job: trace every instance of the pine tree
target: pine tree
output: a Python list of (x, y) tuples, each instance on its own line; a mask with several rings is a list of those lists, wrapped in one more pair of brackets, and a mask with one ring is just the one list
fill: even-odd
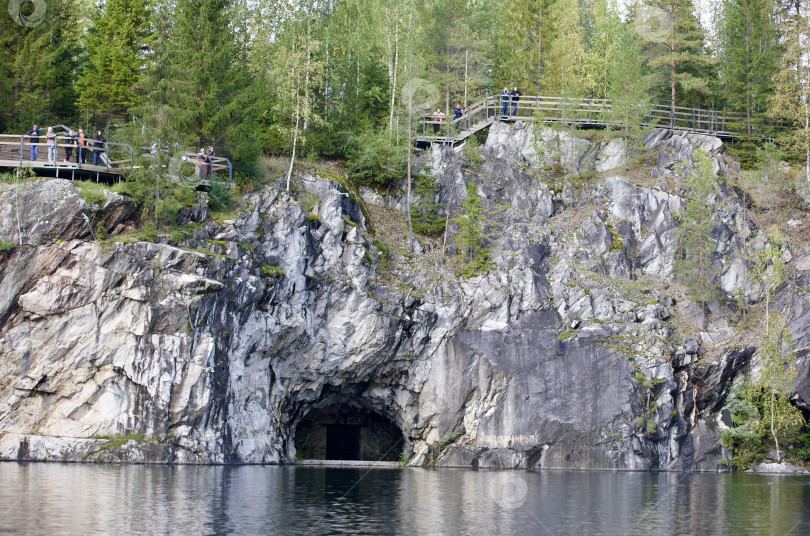
[(148, 54), (149, 62), (143, 84), (145, 92), (144, 103), (136, 113), (147, 129), (159, 125), (153, 136), (154, 141), (161, 140), (172, 147), (177, 142), (201, 148), (212, 144), (219, 154), (226, 154), (246, 162), (254, 161), (259, 153), (253, 118), (257, 115), (256, 109), (255, 88), (246, 64), (246, 51), (235, 37), (231, 23), (232, 8), (230, 0), (179, 0), (173, 4), (156, 4), (152, 42)]
[(773, 91), (773, 79), (781, 59), (781, 50), (774, 0), (724, 0), (723, 5), (723, 15), (720, 29), (722, 48), (718, 53), (726, 103), (730, 111), (741, 112), (744, 116), (743, 124), (748, 134), (753, 134), (754, 125), (760, 126), (767, 110), (769, 97)]
[(701, 96), (709, 92), (711, 76), (709, 69), (714, 63), (705, 50), (705, 33), (696, 16), (692, 0), (645, 0), (644, 4), (634, 16), (634, 25), (640, 38), (645, 44), (643, 49), (647, 66), (666, 83), (666, 91), (661, 91), (661, 97), (667, 97), (673, 110), (677, 106), (698, 106), (701, 100)]
[(547, 66), (551, 57), (549, 46), (556, 36), (558, 11), (551, 10), (556, 0), (512, 0), (505, 6), (496, 6), (494, 16), (499, 26), (498, 35), (494, 36), (494, 56), (493, 69), (496, 90), (505, 85), (510, 87), (517, 86), (525, 88), (524, 92), (536, 91), (537, 95), (549, 94), (544, 87)]
[(461, 259), (461, 269), (459, 274), (465, 277), (472, 277), (488, 270), (492, 264), (489, 260), (490, 250), (484, 247), (484, 210), (481, 205), (475, 180), (469, 180), (467, 191), (467, 197), (462, 204), (463, 213), (455, 219), (459, 226), (459, 234), (455, 237)]
[(810, 50), (810, 22), (806, 9), (802, 11), (798, 3), (795, 10), (789, 10), (782, 27), (782, 33), (786, 49), (781, 67), (774, 80), (775, 86), (775, 93), (772, 100), (771, 109), (773, 115), (788, 122), (790, 128), (783, 136), (783, 141), (790, 147), (805, 156), (805, 180), (810, 183), (810, 56), (807, 51)]
[(703, 329), (707, 321), (706, 308), (708, 302), (715, 298), (718, 292), (714, 280), (715, 272), (712, 267), (716, 245), (711, 233), (713, 226), (711, 204), (717, 193), (717, 185), (710, 158), (703, 150), (696, 150), (693, 154), (693, 168), (688, 171), (688, 179), (689, 199), (676, 234), (676, 259), (674, 265), (675, 276), (687, 286), (692, 300), (703, 307)]
[(636, 37), (627, 29), (622, 27), (617, 37), (610, 56), (607, 96), (610, 102), (610, 108), (604, 112), (604, 116), (611, 127), (622, 131), (625, 143), (625, 161), (639, 147), (643, 146), (643, 123), (650, 111), (650, 91), (652, 84), (651, 77), (645, 74), (641, 60), (640, 49)]
[(107, 0), (93, 16), (93, 25), (87, 34), (88, 64), (79, 80), (79, 107), (90, 114), (109, 121), (124, 119), (128, 110), (141, 104), (139, 87), (146, 59), (145, 52), (150, 39), (149, 31), (151, 14), (146, 0)]
[(79, 52), (79, 8), (76, 0), (46, 0), (46, 7), (43, 21), (37, 25), (29, 27), (19, 25), (11, 20), (6, 9), (1, 13), (0, 40), (4, 52), (0, 69), (0, 83), (3, 89), (3, 105), (0, 120), (6, 128), (27, 129), (34, 123), (41, 125), (69, 122), (75, 117), (75, 94), (73, 84), (77, 68), (76, 59)]

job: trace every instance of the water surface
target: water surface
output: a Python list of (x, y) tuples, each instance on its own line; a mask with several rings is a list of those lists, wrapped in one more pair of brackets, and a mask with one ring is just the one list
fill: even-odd
[(56, 464), (0, 462), (0, 533), (31, 534), (468, 534), (494, 535), (501, 534), (810, 534), (810, 477), (713, 474), (634, 473), (551, 471), (532, 473), (513, 471), (350, 469), (311, 467), (243, 466), (225, 467)]

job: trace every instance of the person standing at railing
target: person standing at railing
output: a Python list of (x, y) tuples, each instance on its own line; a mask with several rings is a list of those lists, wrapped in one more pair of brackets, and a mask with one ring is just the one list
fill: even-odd
[(42, 135), (40, 130), (35, 123), (32, 128), (24, 135), (31, 136), (30, 140), (30, 159), (32, 162), (37, 160), (40, 138), (38, 137)]
[(434, 119), (434, 123), (433, 127), (434, 131), (434, 134), (438, 134), (440, 129), (441, 123), (443, 118), (446, 114), (438, 107), (433, 113)]
[(515, 86), (511, 93), (512, 107), (512, 116), (515, 116), (518, 109), (519, 104), (519, 100), (523, 93)]
[(57, 157), (57, 148), (56, 144), (57, 142), (56, 135), (53, 131), (53, 127), (48, 127), (46, 134), (48, 157), (48, 161), (50, 165), (55, 165)]
[(209, 177), (213, 175), (213, 159), (215, 155), (214, 147), (213, 146), (209, 146), (206, 152), (208, 167), (209, 168), (208, 173)]
[(93, 156), (93, 165), (99, 166), (100, 156), (103, 151), (104, 144), (106, 140), (103, 136), (101, 131), (97, 130), (94, 137), (94, 144), (95, 148)]
[(463, 112), (460, 104), (457, 104), (457, 105), (454, 110), (454, 120), (458, 120), (459, 119), (463, 116)]
[(78, 142), (79, 147), (78, 151), (77, 162), (81, 161), (82, 165), (86, 163), (87, 144), (87, 140), (84, 131), (80, 127), (78, 137)]
[[(70, 163), (70, 159), (73, 153), (73, 148), (77, 143), (77, 136), (74, 131), (70, 130), (67, 137), (65, 141), (66, 145), (65, 151), (66, 155), (64, 162), (66, 163)], [(77, 155), (77, 164), (78, 162), (78, 153)]]
[(502, 114), (507, 115), (508, 113), (511, 94), (506, 85), (503, 90), (499, 95), (501, 97), (502, 105)]

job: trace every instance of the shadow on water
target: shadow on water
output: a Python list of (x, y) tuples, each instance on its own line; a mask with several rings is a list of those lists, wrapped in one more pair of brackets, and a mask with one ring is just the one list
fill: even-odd
[(0, 533), (31, 534), (49, 533), (72, 534), (146, 533), (151, 534), (559, 534), (810, 534), (810, 477), (713, 474), (635, 473), (549, 471), (537, 473), (494, 471), (253, 466), (218, 467), (0, 463)]

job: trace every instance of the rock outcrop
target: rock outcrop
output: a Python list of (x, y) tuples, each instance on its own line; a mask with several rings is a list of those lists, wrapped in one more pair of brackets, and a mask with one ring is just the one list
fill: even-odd
[[(556, 159), (572, 172), (613, 169), (624, 160), (620, 141), (603, 144), (496, 122), (483, 151), (485, 163), (473, 174), (455, 149), (434, 147), (425, 159), (426, 172), (435, 176), (445, 208), (456, 212), (474, 175), (488, 215), (487, 234), (495, 268), (470, 279), (457, 278), (439, 242), (423, 241), (423, 255), (405, 256), (376, 247), (363, 201), (317, 173), (299, 176), (298, 189), (313, 201), (307, 210), (281, 188), (269, 187), (246, 198), (237, 217), (221, 224), (203, 219), (191, 236), (147, 242), (123, 233), (135, 213), (124, 197), (111, 193), (103, 207), (88, 205), (69, 181), (50, 180), (9, 187), (0, 194), (0, 242), (15, 245), (0, 250), (0, 459), (119, 461), (151, 463), (289, 463), (295, 461), (295, 428), (312, 409), (347, 404), (384, 417), (403, 432), (409, 464), (478, 467), (715, 470), (723, 454), (719, 441), (721, 411), (731, 386), (755, 354), (730, 320), (728, 299), (710, 303), (708, 321), (673, 278), (674, 236), (685, 202), (677, 162), (689, 167), (694, 149), (709, 150), (719, 174), (730, 169), (718, 139), (703, 136), (681, 137), (658, 131), (649, 137), (648, 181), (630, 180), (619, 167), (609, 175), (556, 189), (543, 180), (551, 142), (574, 149)], [(728, 298), (742, 293), (751, 304), (762, 299), (762, 292), (745, 277), (747, 250), (761, 246), (764, 236), (735, 191), (723, 186), (715, 199), (717, 283)], [(810, 253), (798, 255), (796, 275), (774, 301), (788, 315), (801, 346), (808, 336), (809, 301), (793, 290), (807, 287)], [(810, 408), (810, 391), (805, 354), (800, 355), (799, 404)], [(368, 192), (367, 200), (396, 208), (398, 199)], [(99, 242), (92, 233), (101, 219), (114, 236)], [(443, 247), (454, 248), (452, 232)]]

